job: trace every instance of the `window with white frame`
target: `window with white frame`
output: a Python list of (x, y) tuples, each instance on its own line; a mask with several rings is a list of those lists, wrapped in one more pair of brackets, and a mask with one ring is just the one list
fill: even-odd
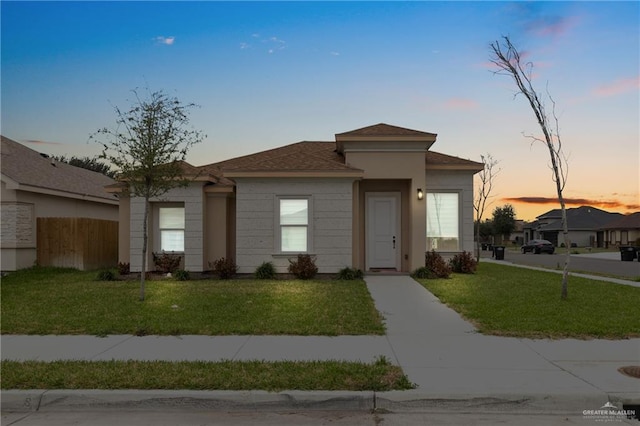
[(432, 192), (426, 194), (427, 222), (427, 251), (435, 250), (438, 251), (458, 251), (460, 235), (459, 226), (459, 193)]
[(185, 215), (185, 211), (184, 207), (159, 207), (159, 214), (160, 249), (163, 251), (184, 252)]
[(279, 198), (279, 212), (280, 252), (307, 252), (309, 248), (309, 200), (305, 198)]

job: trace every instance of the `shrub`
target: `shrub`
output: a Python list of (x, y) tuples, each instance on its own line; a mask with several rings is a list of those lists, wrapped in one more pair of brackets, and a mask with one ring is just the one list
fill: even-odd
[(179, 267), (181, 262), (182, 256), (180, 255), (169, 253), (161, 253), (159, 254), (153, 253), (153, 260), (157, 270), (162, 273), (172, 273), (176, 271)]
[(176, 280), (181, 281), (186, 281), (190, 279), (190, 273), (186, 270), (181, 269), (177, 269), (174, 273), (173, 275)]
[(100, 270), (97, 275), (96, 279), (99, 281), (112, 281), (116, 280), (116, 278), (115, 273), (111, 270), (106, 269), (104, 270)]
[(462, 253), (458, 253), (449, 261), (449, 265), (453, 272), (460, 273), (470, 274), (475, 273), (477, 266), (477, 262), (474, 258), (470, 252), (463, 251)]
[(432, 250), (431, 252), (427, 252), (425, 256), (425, 267), (432, 273), (434, 278), (448, 278), (451, 272), (451, 268), (447, 264), (440, 254)]
[(299, 254), (296, 260), (289, 259), (290, 264), (288, 268), (288, 271), (293, 274), (296, 278), (304, 280), (313, 278), (318, 273), (318, 269), (313, 258), (309, 255), (303, 254)]
[(228, 279), (232, 278), (236, 275), (238, 267), (233, 259), (223, 257), (213, 262), (209, 262), (209, 265), (212, 269), (213, 273), (221, 279)]
[(414, 278), (428, 279), (435, 278), (435, 277), (431, 271), (426, 267), (420, 267), (413, 271), (411, 275)]
[(362, 270), (348, 267), (346, 267), (342, 269), (338, 272), (337, 280), (356, 280), (363, 279), (364, 275)]
[(126, 262), (119, 262), (118, 265), (118, 273), (121, 275), (128, 275), (130, 272), (130, 263)]
[(276, 278), (276, 273), (274, 265), (272, 262), (264, 262), (256, 268), (255, 273), (255, 277), (258, 279), (268, 280)]

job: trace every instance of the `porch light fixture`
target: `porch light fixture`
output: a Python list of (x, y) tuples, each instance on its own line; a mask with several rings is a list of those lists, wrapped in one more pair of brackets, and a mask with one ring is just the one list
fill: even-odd
[(421, 188), (418, 188), (417, 191), (417, 196), (418, 200), (423, 200), (424, 196), (424, 194)]

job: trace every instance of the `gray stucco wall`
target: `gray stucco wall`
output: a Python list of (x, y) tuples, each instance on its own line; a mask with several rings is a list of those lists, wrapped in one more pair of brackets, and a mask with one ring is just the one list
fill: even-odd
[[(184, 269), (195, 272), (200, 272), (206, 269), (206, 265), (203, 266), (204, 244), (203, 216), (204, 212), (202, 183), (195, 182), (186, 187), (174, 188), (162, 196), (151, 200), (152, 205), (149, 218), (148, 249), (149, 257), (147, 261), (147, 270), (154, 270), (151, 253), (154, 249), (154, 211), (153, 204), (166, 202), (175, 203), (183, 203), (185, 208), (185, 246)], [(130, 203), (130, 270), (137, 272), (142, 271), (142, 258), (141, 254), (143, 243), (144, 199), (140, 197), (132, 197)]]
[(309, 253), (316, 256), (316, 263), (320, 273), (333, 273), (344, 267), (352, 265), (352, 197), (353, 180), (340, 178), (315, 179), (287, 178), (260, 179), (246, 178), (238, 178), (236, 198), (236, 260), (240, 273), (251, 273), (263, 262), (273, 262), (279, 272), (286, 272), (290, 261), (296, 255), (281, 255), (277, 246), (277, 201), (279, 196), (293, 196), (310, 197), (311, 212), (310, 216), (311, 235), (309, 243)]

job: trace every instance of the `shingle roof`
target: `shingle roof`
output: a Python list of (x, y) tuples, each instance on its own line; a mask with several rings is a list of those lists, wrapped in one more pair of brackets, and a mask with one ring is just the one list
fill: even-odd
[(640, 212), (636, 212), (616, 219), (606, 224), (602, 229), (640, 229)]
[(347, 132), (336, 134), (336, 136), (429, 136), (433, 137), (437, 136), (436, 134), (394, 126), (383, 123), (380, 123), (375, 125), (365, 127)]
[[(336, 152), (336, 142), (304, 141), (269, 150), (227, 160), (209, 165), (201, 166), (202, 170), (215, 175), (219, 175), (228, 172), (269, 172), (280, 171), (303, 172), (343, 171), (359, 172), (362, 170), (346, 165), (344, 156)], [(483, 164), (431, 151), (427, 151), (425, 155), (425, 163), (431, 165), (454, 166), (481, 168)]]
[(348, 171), (359, 172), (360, 170), (346, 165), (343, 156), (335, 152), (335, 142), (316, 142), (304, 141), (253, 154), (235, 158), (210, 165), (202, 166), (202, 169), (212, 173), (218, 170), (223, 172), (254, 171), (266, 172), (281, 171), (303, 172), (324, 171)]
[[(580, 207), (567, 209), (567, 220), (569, 230), (594, 230), (601, 229), (605, 224), (609, 223), (613, 220), (617, 220), (622, 215), (619, 213), (612, 213), (589, 206), (582, 206)], [(554, 231), (562, 229), (562, 222), (560, 218), (538, 228), (541, 231)], [(560, 209), (554, 209), (538, 217), (556, 217), (555, 212), (561, 212)]]
[(111, 201), (115, 200), (114, 196), (106, 192), (104, 187), (114, 183), (114, 180), (100, 173), (52, 160), (41, 155), (37, 152), (8, 138), (1, 136), (1, 173), (5, 176), (21, 185), (65, 192), (78, 195), (96, 197)]

